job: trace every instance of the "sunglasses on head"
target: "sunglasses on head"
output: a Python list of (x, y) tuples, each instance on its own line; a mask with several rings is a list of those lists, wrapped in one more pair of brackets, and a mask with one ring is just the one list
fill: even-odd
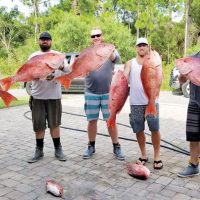
[(100, 37), (101, 35), (102, 34), (98, 34), (94, 35), (91, 35), (91, 38)]

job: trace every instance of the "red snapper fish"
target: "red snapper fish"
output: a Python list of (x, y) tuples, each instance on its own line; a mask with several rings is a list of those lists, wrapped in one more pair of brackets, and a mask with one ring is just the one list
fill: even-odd
[(46, 191), (52, 194), (57, 197), (61, 197), (64, 198), (63, 195), (64, 195), (64, 191), (62, 187), (54, 181), (52, 180), (48, 180), (46, 183)]
[(128, 96), (129, 92), (128, 82), (127, 79), (124, 74), (123, 71), (119, 70), (114, 74), (112, 80), (109, 93), (109, 101), (108, 105), (109, 105), (110, 114), (109, 118), (107, 122), (107, 126), (110, 127), (115, 127), (116, 123), (116, 114), (120, 112), (124, 105)]
[(2, 99), (6, 107), (8, 107), (12, 101), (16, 100), (18, 99), (6, 91), (3, 91), (0, 85), (0, 96)]
[(150, 173), (149, 169), (145, 166), (141, 164), (131, 163), (127, 163), (126, 168), (127, 168), (127, 172), (130, 176), (134, 176), (133, 177), (138, 179), (145, 180), (148, 178), (149, 178), (150, 174)]
[(145, 110), (145, 118), (148, 114), (149, 115), (157, 116), (157, 113), (155, 103), (156, 99), (159, 95), (161, 85), (163, 77), (162, 72), (162, 67), (161, 65), (162, 63), (160, 55), (155, 51), (151, 51), (149, 55), (147, 55), (142, 66), (141, 77), (142, 82), (143, 84), (144, 90), (149, 100)]
[(200, 86), (200, 58), (196, 57), (187, 57), (183, 58), (177, 59), (175, 63), (177, 68), (178, 68), (179, 72), (192, 82), (194, 84), (198, 86)]
[(0, 83), (5, 91), (7, 91), (11, 86), (13, 84), (16, 82), (26, 82), (34, 80), (34, 79), (45, 78), (50, 74), (61, 66), (64, 61), (65, 57), (65, 54), (49, 52), (50, 53), (47, 53), (39, 55), (33, 57), (19, 68), (14, 76), (8, 77), (0, 80)]
[(115, 49), (114, 45), (110, 44), (103, 43), (101, 44), (92, 46), (85, 49), (81, 51), (79, 55), (71, 66), (71, 72), (67, 74), (56, 78), (65, 88), (66, 89), (68, 89), (70, 87), (72, 79), (76, 78), (77, 77), (82, 77), (86, 76), (89, 72), (94, 71), (101, 67), (104, 62), (108, 59), (114, 50)]

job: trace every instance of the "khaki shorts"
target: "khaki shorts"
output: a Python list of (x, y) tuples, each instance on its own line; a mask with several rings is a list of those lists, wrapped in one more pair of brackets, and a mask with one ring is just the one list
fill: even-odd
[(33, 130), (36, 132), (40, 131), (44, 131), (46, 129), (46, 125), (48, 124), (48, 128), (54, 128), (58, 127), (61, 123), (62, 107), (61, 103), (61, 99), (45, 100), (33, 99), (32, 106), (32, 114)]

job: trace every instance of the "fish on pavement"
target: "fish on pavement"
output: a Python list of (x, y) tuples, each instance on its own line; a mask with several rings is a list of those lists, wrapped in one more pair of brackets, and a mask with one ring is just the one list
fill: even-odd
[(194, 84), (198, 86), (200, 86), (200, 59), (199, 57), (195, 57), (191, 56), (192, 57), (186, 57), (178, 59), (175, 62), (175, 64), (178, 69), (180, 73), (181, 74), (183, 75)]
[(131, 176), (138, 179), (145, 180), (149, 178), (150, 174), (150, 173), (149, 169), (145, 166), (141, 164), (131, 163), (127, 163), (126, 165), (127, 173)]
[(108, 102), (110, 114), (108, 121), (107, 119), (107, 126), (110, 127), (115, 127), (116, 123), (116, 114), (120, 112), (124, 105), (128, 96), (129, 92), (128, 82), (126, 77), (123, 72), (124, 71), (118, 70), (113, 76), (111, 83), (109, 94), (109, 104)]
[(6, 91), (3, 91), (0, 85), (0, 96), (2, 99), (6, 107), (8, 107), (12, 101), (16, 100), (18, 99)]
[(57, 197), (62, 197), (62, 199), (64, 195), (64, 191), (62, 187), (53, 180), (48, 180), (46, 183), (46, 191), (52, 194)]
[(65, 88), (65, 89), (69, 89), (72, 79), (76, 78), (77, 77), (83, 77), (87, 75), (91, 72), (96, 70), (101, 67), (103, 63), (107, 60), (115, 49), (114, 45), (110, 44), (102, 43), (102, 44), (91, 46), (81, 51), (79, 55), (71, 66), (71, 72), (62, 76), (56, 77), (55, 79), (59, 81)]
[(147, 55), (142, 66), (141, 77), (142, 82), (143, 84), (144, 90), (147, 96), (148, 100), (149, 100), (145, 110), (145, 117), (149, 115), (155, 116), (156, 118), (157, 114), (156, 107), (155, 105), (156, 99), (159, 95), (163, 77), (162, 70), (162, 63), (160, 55), (155, 51), (151, 51), (149, 55)]
[(0, 80), (0, 84), (2, 85), (3, 90), (7, 91), (15, 82), (26, 82), (31, 81), (35, 79), (45, 78), (54, 71), (60, 67), (63, 63), (65, 58), (65, 54), (49, 52), (50, 53), (47, 53), (39, 55), (33, 57), (19, 68), (14, 76), (11, 76)]

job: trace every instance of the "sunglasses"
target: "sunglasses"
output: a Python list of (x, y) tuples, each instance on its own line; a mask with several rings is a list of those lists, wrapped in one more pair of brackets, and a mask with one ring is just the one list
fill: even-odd
[(148, 45), (144, 43), (141, 43), (136, 46), (138, 47), (143, 47), (148, 46)]
[(91, 35), (91, 38), (99, 37), (103, 34), (97, 34), (95, 35)]

